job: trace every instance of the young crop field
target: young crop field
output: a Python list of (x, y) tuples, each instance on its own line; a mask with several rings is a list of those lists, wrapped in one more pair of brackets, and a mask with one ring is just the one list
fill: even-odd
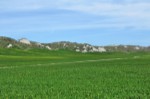
[(0, 99), (150, 99), (150, 53), (138, 52), (140, 53), (91, 53), (87, 54), (63, 51), (53, 51), (47, 52), (37, 51), (25, 52), (22, 55), (20, 51), (16, 51), (16, 55), (14, 50), (8, 53), (4, 52), (0, 54)]

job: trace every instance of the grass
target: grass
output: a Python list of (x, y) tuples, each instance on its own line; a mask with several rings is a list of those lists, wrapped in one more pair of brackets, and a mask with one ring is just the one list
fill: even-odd
[[(0, 99), (43, 99), (149, 99), (150, 97), (150, 54), (142, 52), (136, 53), (97, 53), (87, 54), (77, 53), (66, 51), (54, 51), (50, 52), (44, 51), (42, 54), (40, 49), (35, 51), (26, 52), (26, 54), (21, 54), (21, 50), (17, 55), (11, 53), (11, 54), (4, 52), (0, 56), (0, 67), (9, 67), (7, 68), (0, 68)], [(103, 59), (117, 58), (119, 57), (123, 59), (117, 60), (88, 62), (77, 63), (79, 62), (65, 64), (64, 62), (68, 62), (79, 61)], [(63, 63), (61, 64), (49, 64), (51, 63)], [(36, 65), (40, 63), (42, 65)]]

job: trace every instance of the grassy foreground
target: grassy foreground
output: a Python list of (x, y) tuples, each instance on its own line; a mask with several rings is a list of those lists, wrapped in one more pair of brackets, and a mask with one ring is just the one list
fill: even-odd
[[(0, 99), (149, 99), (150, 97), (150, 54), (141, 52), (137, 53), (96, 53), (86, 54), (78, 53), (67, 51), (43, 51), (39, 50), (27, 51), (11, 50), (9, 51), (1, 49), (0, 60)], [(100, 60), (98, 61), (86, 61), (88, 60)], [(119, 57), (121, 59), (115, 59)]]

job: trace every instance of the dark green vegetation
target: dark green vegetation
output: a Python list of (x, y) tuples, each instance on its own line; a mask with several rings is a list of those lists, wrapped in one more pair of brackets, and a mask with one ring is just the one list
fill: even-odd
[[(30, 50), (26, 51), (14, 49), (0, 49), (0, 99), (124, 99), (150, 99), (150, 53), (146, 52), (130, 53), (118, 53), (116, 52), (112, 53), (87, 53), (85, 54), (62, 50), (60, 51), (36, 50)], [(86, 61), (88, 60), (100, 60), (98, 61)]]

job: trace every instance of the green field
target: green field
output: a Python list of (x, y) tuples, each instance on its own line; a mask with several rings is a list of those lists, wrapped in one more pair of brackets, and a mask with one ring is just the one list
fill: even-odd
[(115, 53), (89, 53), (85, 54), (62, 50), (58, 51), (38, 50), (34, 50), (24, 51), (12, 49), (7, 50), (5, 49), (0, 49), (0, 99), (150, 99), (150, 53), (147, 52), (129, 53), (113, 52)]

